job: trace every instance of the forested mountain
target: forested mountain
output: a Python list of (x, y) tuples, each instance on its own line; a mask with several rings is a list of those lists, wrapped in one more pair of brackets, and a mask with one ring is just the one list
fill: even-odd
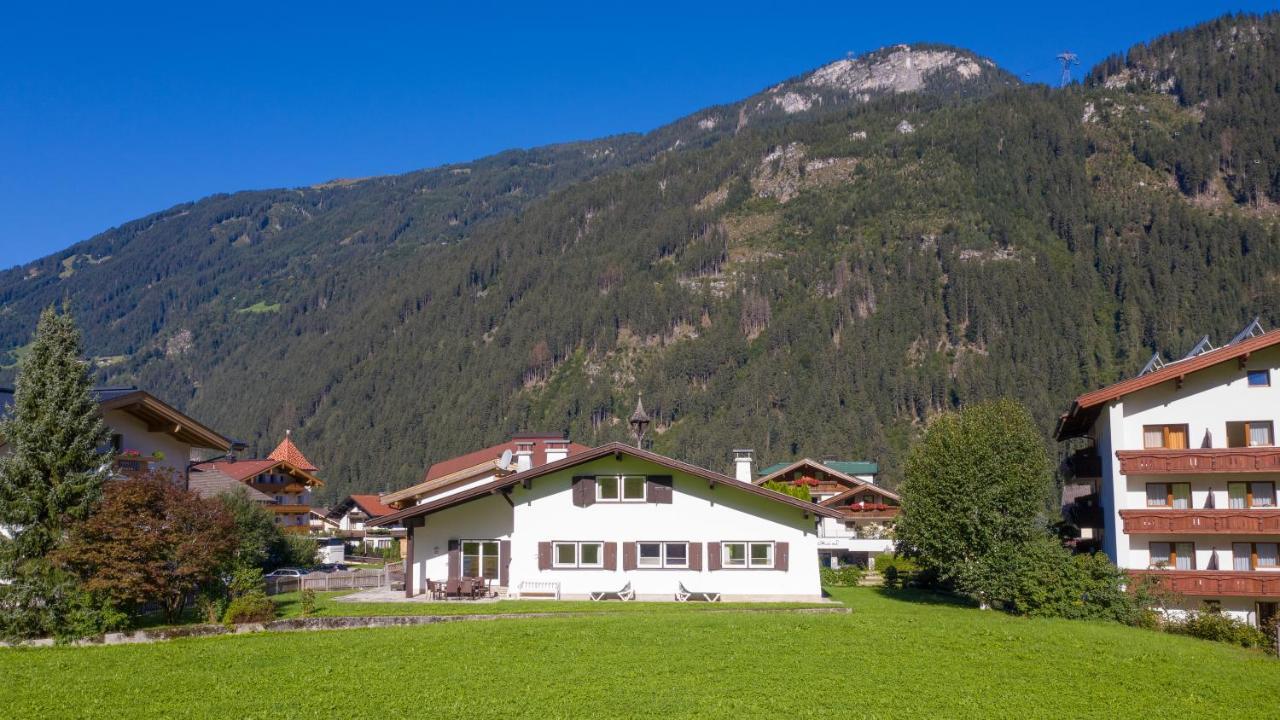
[(638, 392), (655, 418), (654, 449), (725, 470), (731, 447), (754, 447), (767, 463), (799, 455), (878, 458), (892, 481), (908, 441), (932, 414), (977, 398), (1011, 394), (1029, 405), (1047, 431), (1075, 393), (1136, 373), (1154, 349), (1178, 357), (1206, 332), (1222, 342), (1257, 314), (1269, 328), (1280, 322), (1280, 132), (1280, 15), (1227, 17), (1132, 49), (1099, 65), (1084, 83), (1061, 89), (1022, 85), (983, 58), (942, 46), (897, 46), (825, 66), (734, 104), (708, 108), (650, 133), (523, 151), (406, 175), (210, 197), (142, 219), (0, 276), (0, 345), (20, 354), (40, 306), (69, 296), (106, 381), (143, 385), (227, 433), (267, 451), (287, 429), (325, 473), (328, 496), (402, 486), (415, 480), (428, 463), (525, 430), (563, 430), (587, 445), (621, 437)]

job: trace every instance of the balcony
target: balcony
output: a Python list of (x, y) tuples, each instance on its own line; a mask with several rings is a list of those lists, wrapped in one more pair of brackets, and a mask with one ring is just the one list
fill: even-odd
[(1252, 571), (1143, 570), (1127, 570), (1134, 578), (1155, 577), (1163, 589), (1185, 595), (1214, 597), (1225, 596), (1250, 597), (1280, 597), (1280, 572)]
[(1178, 450), (1154, 449), (1116, 451), (1122, 474), (1133, 475), (1280, 472), (1280, 447), (1249, 447), (1245, 448), (1182, 449)]
[(309, 513), (311, 506), (304, 504), (273, 504), (266, 505), (266, 507), (276, 514), (286, 514)]
[(901, 507), (874, 503), (857, 503), (837, 508), (841, 511), (844, 520), (889, 521), (897, 517), (901, 511)]
[(1088, 447), (1074, 452), (1064, 459), (1062, 465), (1063, 472), (1070, 482), (1086, 482), (1100, 479), (1102, 475), (1102, 465), (1101, 458), (1098, 454), (1096, 448)]
[(1157, 509), (1136, 509), (1119, 511), (1126, 534), (1249, 534), (1280, 535), (1280, 508), (1259, 509), (1195, 509), (1179, 510), (1161, 508)]

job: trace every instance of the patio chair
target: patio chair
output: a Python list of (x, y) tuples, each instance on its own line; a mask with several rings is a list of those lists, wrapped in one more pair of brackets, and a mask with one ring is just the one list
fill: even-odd
[(461, 579), (451, 578), (447, 580), (445, 587), (445, 597), (460, 597), (463, 591)]
[(634, 600), (635, 596), (635, 592), (632, 588), (631, 582), (627, 582), (623, 588), (617, 591), (611, 591), (592, 592), (588, 595), (592, 601), (614, 600), (625, 601)]
[(434, 581), (427, 579), (427, 588), (433, 600), (439, 600), (445, 598), (446, 590), (443, 582), (438, 581)]
[(679, 589), (676, 595), (676, 600), (682, 602), (693, 601), (716, 602), (721, 601), (721, 594), (717, 592), (702, 592), (692, 591), (686, 588), (681, 580), (679, 584)]

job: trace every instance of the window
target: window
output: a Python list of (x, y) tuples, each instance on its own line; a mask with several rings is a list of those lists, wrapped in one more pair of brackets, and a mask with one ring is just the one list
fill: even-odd
[(1248, 370), (1247, 377), (1248, 386), (1253, 387), (1266, 387), (1270, 385), (1270, 379), (1269, 370), (1265, 369), (1261, 370)]
[(499, 566), (499, 543), (495, 540), (468, 540), (461, 543), (462, 554), (461, 573), (463, 577), (481, 577), (491, 579), (497, 579)]
[(120, 453), (123, 449), (123, 436), (120, 434), (112, 434), (110, 440), (111, 450), (115, 453)]
[(1276, 506), (1275, 487), (1274, 482), (1268, 481), (1256, 481), (1252, 482), (1234, 482), (1228, 483), (1228, 497), (1230, 509), (1244, 509), (1258, 507), (1268, 508)]
[(1243, 421), (1226, 423), (1227, 437), (1227, 447), (1268, 447), (1274, 445), (1273, 425), (1272, 421)]
[(1189, 483), (1147, 483), (1146, 488), (1146, 503), (1148, 507), (1166, 507), (1176, 509), (1191, 509), (1191, 495)]
[(1171, 543), (1167, 542), (1151, 542), (1150, 547), (1150, 567), (1164, 567), (1180, 570), (1195, 570), (1195, 558), (1194, 543), (1186, 542)]
[(688, 568), (688, 544), (683, 542), (638, 542), (638, 568)]
[(646, 498), (646, 478), (642, 476), (596, 476), (596, 500), (604, 502), (644, 502)]
[(599, 542), (554, 542), (553, 547), (553, 567), (560, 568), (598, 568), (603, 567), (603, 544)]
[(1278, 546), (1276, 542), (1254, 543), (1232, 543), (1233, 569), (1239, 571), (1245, 571), (1259, 569), (1274, 569), (1280, 566), (1280, 558), (1278, 558)]
[(722, 566), (728, 568), (772, 568), (774, 564), (773, 542), (754, 542), (750, 543), (736, 542), (722, 544)]
[(1184, 449), (1188, 448), (1188, 425), (1150, 425), (1144, 426), (1144, 448)]

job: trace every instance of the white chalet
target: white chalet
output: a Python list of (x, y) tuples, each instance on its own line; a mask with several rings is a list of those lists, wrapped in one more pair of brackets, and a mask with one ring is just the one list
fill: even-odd
[(1057, 439), (1088, 438), (1090, 445), (1075, 452), (1066, 462), (1075, 482), (1086, 485), (1086, 499), (1098, 507), (1102, 528), (1082, 528), (1118, 565), (1136, 576), (1153, 576), (1185, 599), (1185, 610), (1211, 606), (1258, 625), (1276, 622), (1280, 597), (1280, 514), (1275, 487), (1280, 478), (1280, 452), (1274, 432), (1280, 417), (1280, 331), (1262, 332), (1256, 321), (1230, 343), (1215, 350), (1204, 340), (1189, 356), (1166, 364), (1154, 358), (1140, 376), (1079, 396), (1058, 422)]
[(564, 598), (586, 598), (593, 592), (616, 591), (629, 584), (639, 599), (672, 599), (680, 588), (721, 594), (724, 599), (780, 599), (813, 600), (821, 597), (817, 559), (819, 518), (841, 516), (837, 511), (619, 442), (564, 455), (555, 450), (545, 462), (519, 461), (523, 469), (495, 474), (412, 499), (416, 503), (368, 522), (369, 527), (401, 523), (409, 530), (405, 589), (407, 597), (425, 592), (427, 583), (482, 576), (508, 595), (550, 594)]

